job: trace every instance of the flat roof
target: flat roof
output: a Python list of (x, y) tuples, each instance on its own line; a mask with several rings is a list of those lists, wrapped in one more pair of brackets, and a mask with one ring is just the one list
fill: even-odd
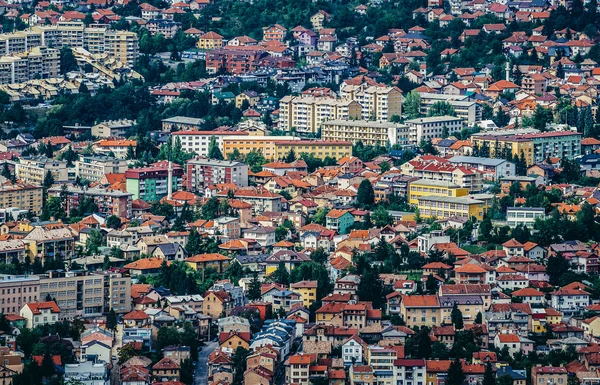
[(485, 158), (481, 157), (463, 156), (454, 156), (448, 160), (453, 163), (462, 163), (479, 164), (489, 166), (497, 166), (503, 163), (507, 162), (507, 160), (503, 159)]
[(181, 116), (176, 116), (168, 118), (160, 120), (163, 122), (174, 123), (194, 124), (197, 125), (202, 123), (205, 119), (189, 117)]
[(420, 196), (416, 199), (420, 200), (440, 202), (448, 203), (465, 204), (483, 204), (483, 201), (472, 198), (472, 196), (455, 197), (441, 196)]
[(458, 120), (462, 121), (462, 119), (458, 117), (450, 116), (436, 116), (434, 117), (430, 117), (418, 118), (405, 121), (405, 123), (412, 123), (417, 124), (422, 123), (443, 122), (447, 121)]
[(450, 182), (434, 180), (430, 179), (420, 179), (409, 183), (412, 184), (417, 184), (427, 186), (439, 187), (454, 188), (461, 188), (461, 186), (454, 184)]
[(508, 210), (515, 211), (528, 211), (545, 212), (545, 210), (544, 208), (532, 207), (507, 207), (507, 212)]

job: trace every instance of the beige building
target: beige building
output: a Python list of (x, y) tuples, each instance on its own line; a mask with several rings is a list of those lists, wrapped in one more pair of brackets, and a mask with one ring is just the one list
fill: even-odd
[(89, 275), (83, 271), (51, 271), (46, 274), (40, 276), (40, 297), (43, 301), (48, 298), (56, 299), (56, 301), (61, 310), (60, 315), (61, 319), (72, 319), (76, 317), (91, 317), (103, 315), (105, 301), (104, 296), (104, 278), (100, 275)]
[(99, 182), (108, 174), (121, 174), (128, 170), (127, 161), (110, 157), (94, 156), (80, 156), (79, 160), (75, 162), (76, 175), (83, 179), (93, 182)]
[(93, 273), (92, 276), (102, 277), (104, 285), (104, 307), (103, 312), (107, 313), (112, 309), (118, 314), (125, 314), (132, 311), (131, 302), (131, 278), (122, 273), (101, 271)]
[(43, 188), (39, 185), (26, 184), (22, 183), (22, 184), (9, 185), (9, 184), (0, 186), (0, 207), (4, 208), (17, 207), (23, 210), (27, 210), (35, 214), (40, 214), (42, 210)]
[(44, 156), (36, 156), (34, 157), (21, 157), (16, 165), (16, 177), (26, 183), (29, 183), (37, 185), (42, 185), (45, 176), (48, 171), (51, 173), (54, 178), (55, 182), (64, 182), (69, 180), (69, 170), (66, 162), (50, 159)]
[(108, 138), (125, 137), (128, 131), (133, 125), (136, 121), (125, 119), (120, 120), (115, 120), (105, 121), (92, 126), (91, 131), (92, 136), (99, 138)]
[(396, 115), (400, 116), (402, 112), (402, 91), (396, 87), (377, 85), (369, 85), (365, 83), (358, 85), (343, 83), (340, 89), (340, 97), (357, 101), (362, 107), (362, 116), (363, 120), (375, 120), (388, 121), (392, 116)]
[(133, 66), (138, 57), (138, 39), (135, 33), (127, 31), (112, 31), (103, 25), (92, 25), (87, 27), (81, 22), (59, 22), (55, 25), (43, 26), (35, 26), (29, 31), (23, 31), (12, 33), (0, 34), (0, 54), (7, 55), (26, 52), (36, 47), (44, 46), (58, 49), (66, 45), (75, 48), (84, 48), (95, 55), (105, 53), (129, 66)]
[(40, 281), (38, 276), (28, 276), (6, 275), (2, 275), (0, 275), (0, 291), (1, 295), (0, 300), (0, 311), (4, 314), (18, 314), (23, 305), (30, 302), (37, 302), (40, 298)]
[(343, 99), (331, 97), (317, 97), (309, 95), (295, 96), (284, 96), (280, 101), (280, 109), (279, 124), (281, 129), (285, 131), (295, 131), (301, 133), (317, 133), (322, 124), (328, 120), (341, 119), (360, 119), (364, 108), (356, 101), (349, 99)]
[(385, 121), (347, 120), (330, 120), (322, 124), (321, 129), (321, 136), (323, 140), (330, 141), (349, 141), (355, 144), (360, 140), (364, 145), (381, 146), (400, 144), (407, 144), (408, 136), (408, 127), (404, 125)]
[(0, 57), (0, 84), (5, 84), (20, 83), (39, 78), (44, 79), (57, 77), (60, 72), (60, 55), (59, 50), (45, 47), (35, 47), (23, 53)]
[(411, 328), (415, 326), (419, 327), (424, 326), (430, 327), (439, 325), (441, 320), (440, 313), (440, 307), (439, 300), (437, 295), (403, 295), (400, 307), (400, 314), (407, 326)]

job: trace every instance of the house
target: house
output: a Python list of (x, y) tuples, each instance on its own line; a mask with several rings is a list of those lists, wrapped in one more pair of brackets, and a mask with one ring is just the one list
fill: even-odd
[(209, 316), (213, 319), (223, 318), (222, 314), (228, 316), (231, 311), (233, 304), (231, 297), (228, 292), (222, 291), (210, 291), (204, 294), (203, 308), (202, 313)]
[(400, 314), (408, 327), (421, 326), (426, 326), (431, 327), (439, 324), (441, 320), (440, 315), (440, 303), (437, 295), (402, 295), (402, 299), (400, 307)]
[(20, 309), (20, 316), (26, 319), (26, 326), (31, 329), (39, 325), (48, 324), (54, 324), (58, 322), (60, 314), (60, 310), (55, 301), (47, 301), (45, 302), (39, 302), (27, 303)]
[(568, 373), (566, 368), (561, 365), (560, 367), (535, 365), (531, 370), (531, 378), (532, 384), (567, 384), (568, 378)]
[(304, 306), (308, 308), (312, 305), (312, 303), (316, 300), (318, 281), (308, 281), (303, 281), (297, 282), (290, 285), (291, 290), (299, 294)]
[(362, 365), (364, 361), (364, 357), (366, 344), (358, 335), (354, 335), (348, 339), (343, 343), (341, 347), (342, 351), (342, 356), (345, 367), (356, 365)]
[(336, 231), (340, 234), (347, 234), (348, 230), (354, 223), (354, 217), (349, 210), (343, 210), (333, 209), (327, 213), (326, 218), (326, 225), (327, 229)]
[(190, 266), (193, 270), (197, 271), (201, 270), (203, 271), (207, 268), (215, 269), (219, 273), (223, 273), (227, 269), (232, 259), (222, 254), (216, 253), (211, 254), (201, 254), (194, 256), (185, 259), (186, 264)]
[(523, 303), (527, 303), (531, 305), (535, 304), (536, 305), (542, 305), (546, 302), (545, 298), (545, 294), (538, 290), (533, 288), (525, 287), (527, 288), (522, 288), (514, 291), (510, 295), (515, 298), (519, 298)]
[(123, 316), (123, 320), (126, 327), (134, 328), (137, 327), (147, 327), (150, 323), (150, 316), (142, 310), (135, 310)]
[(570, 316), (583, 313), (584, 308), (590, 304), (590, 294), (584, 290), (585, 286), (579, 284), (575, 283), (566, 286), (558, 289), (551, 293), (551, 307), (561, 312), (565, 316)]
[(165, 357), (158, 362), (152, 366), (152, 375), (153, 381), (158, 382), (175, 381), (179, 381), (180, 377), (180, 365), (172, 359)]

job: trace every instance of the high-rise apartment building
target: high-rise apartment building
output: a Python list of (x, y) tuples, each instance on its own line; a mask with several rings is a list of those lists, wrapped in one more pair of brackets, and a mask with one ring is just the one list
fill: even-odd
[(45, 274), (39, 276), (40, 296), (41, 300), (48, 298), (55, 300), (61, 311), (59, 316), (63, 319), (72, 319), (76, 317), (86, 317), (99, 316), (103, 314), (104, 306), (104, 278), (100, 275), (91, 275), (84, 271), (50, 271)]
[(313, 134), (317, 133), (322, 123), (330, 120), (339, 119), (361, 119), (363, 108), (360, 103), (354, 100), (337, 98), (328, 96), (322, 97), (316, 97), (311, 95), (293, 96), (287, 95), (280, 100), (280, 109), (279, 124), (281, 129), (285, 131), (295, 131), (299, 133), (309, 133)]
[(5, 208), (9, 208), (16, 207), (22, 210), (27, 210), (34, 214), (40, 214), (42, 210), (43, 189), (40, 185), (36, 185), (24, 183), (12, 184), (8, 184), (0, 186), (0, 207)]

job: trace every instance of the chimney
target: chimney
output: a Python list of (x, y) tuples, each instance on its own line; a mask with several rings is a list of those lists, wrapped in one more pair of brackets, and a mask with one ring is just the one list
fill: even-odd
[(172, 188), (173, 172), (172, 163), (169, 159), (168, 166), (168, 187), (167, 185), (168, 190), (167, 199), (170, 200), (172, 199)]
[(509, 81), (510, 81), (510, 65), (508, 61), (505, 63), (506, 79), (504, 80)]

